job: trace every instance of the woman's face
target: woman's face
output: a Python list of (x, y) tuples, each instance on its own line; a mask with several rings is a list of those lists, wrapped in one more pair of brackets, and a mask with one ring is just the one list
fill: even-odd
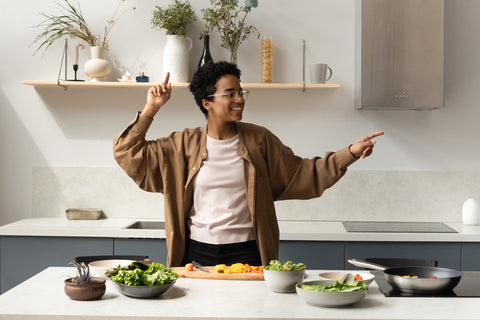
[(238, 93), (242, 90), (239, 78), (233, 75), (223, 75), (217, 82), (216, 87), (216, 91), (214, 94), (213, 101), (208, 101), (204, 100), (204, 106), (208, 111), (208, 120), (218, 122), (216, 123), (227, 122), (241, 121), (245, 102), (244, 98), (239, 94), (235, 94), (231, 97), (227, 94), (232, 93)]

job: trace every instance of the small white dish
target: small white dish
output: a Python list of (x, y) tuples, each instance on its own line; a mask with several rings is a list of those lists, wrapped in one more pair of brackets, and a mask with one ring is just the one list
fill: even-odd
[(368, 285), (375, 279), (375, 275), (372, 274), (367, 272), (354, 272), (339, 271), (335, 272), (326, 272), (318, 274), (319, 278), (323, 280), (337, 280), (339, 281), (344, 275), (348, 274), (348, 273), (353, 275), (354, 277), (357, 273), (358, 274), (360, 275), (364, 284)]
[(108, 259), (110, 260), (101, 260), (93, 261), (88, 264), (90, 269), (91, 274), (94, 276), (100, 277), (107, 278), (105, 274), (107, 270), (111, 270), (118, 266), (119, 264), (122, 268), (123, 267), (130, 265), (135, 260)]

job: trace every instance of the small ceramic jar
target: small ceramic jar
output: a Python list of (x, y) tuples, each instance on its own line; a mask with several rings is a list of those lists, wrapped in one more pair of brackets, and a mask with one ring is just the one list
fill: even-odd
[(475, 200), (471, 198), (468, 198), (464, 203), (462, 209), (462, 216), (463, 224), (468, 225), (475, 225), (479, 224), (480, 216), (479, 206)]

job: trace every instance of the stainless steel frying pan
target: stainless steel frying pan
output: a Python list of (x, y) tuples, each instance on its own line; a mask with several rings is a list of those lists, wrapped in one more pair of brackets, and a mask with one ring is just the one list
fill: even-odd
[(396, 290), (409, 293), (421, 294), (425, 294), (451, 291), (459, 282), (463, 274), (462, 272), (457, 270), (437, 267), (415, 266), (395, 267), (391, 268), (373, 263), (365, 261), (353, 259), (349, 259), (348, 262), (358, 267), (359, 267), (383, 271), (385, 277), (389, 284)]

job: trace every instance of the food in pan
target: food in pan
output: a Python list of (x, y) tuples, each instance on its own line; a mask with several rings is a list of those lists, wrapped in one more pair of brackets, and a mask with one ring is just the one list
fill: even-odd
[[(407, 278), (420, 278), (417, 276), (403, 275), (400, 277)], [(430, 277), (427, 278), (429, 279), (436, 279), (438, 278), (434, 276), (430, 276)]]

